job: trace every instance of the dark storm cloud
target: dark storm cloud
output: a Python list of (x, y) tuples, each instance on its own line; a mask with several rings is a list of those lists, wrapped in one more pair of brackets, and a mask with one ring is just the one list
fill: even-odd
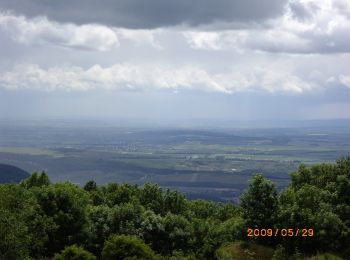
[(29, 17), (44, 15), (51, 19), (61, 22), (72, 22), (80, 24), (85, 23), (99, 23), (128, 28), (153, 28), (180, 25), (185, 24), (191, 26), (195, 26), (217, 22), (258, 22), (281, 15), (287, 0), (189, 0), (73, 0), (61, 0), (57, 1), (49, 0), (0, 0), (0, 10), (10, 10), (17, 14), (23, 14)]

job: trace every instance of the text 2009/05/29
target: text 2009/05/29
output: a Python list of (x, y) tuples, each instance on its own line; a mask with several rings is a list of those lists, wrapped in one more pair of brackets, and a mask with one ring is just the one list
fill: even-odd
[(314, 229), (312, 228), (253, 228), (248, 228), (247, 231), (247, 236), (250, 237), (271, 237), (275, 236), (275, 237), (279, 236), (286, 237), (313, 237), (314, 235)]

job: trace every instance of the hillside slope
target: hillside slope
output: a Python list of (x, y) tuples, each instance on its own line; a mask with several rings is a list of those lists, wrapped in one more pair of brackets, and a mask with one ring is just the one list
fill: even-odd
[(11, 165), (5, 164), (0, 164), (0, 183), (17, 183), (24, 179), (29, 177), (30, 175), (29, 173), (17, 167)]

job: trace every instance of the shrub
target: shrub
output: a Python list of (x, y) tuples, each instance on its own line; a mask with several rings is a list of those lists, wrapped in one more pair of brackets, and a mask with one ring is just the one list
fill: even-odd
[(150, 260), (155, 259), (155, 255), (151, 248), (147, 245), (139, 238), (135, 236), (123, 235), (113, 235), (106, 241), (102, 253), (102, 259), (109, 260), (121, 260), (126, 258)]
[(82, 248), (75, 245), (73, 245), (67, 247), (58, 254), (55, 255), (53, 259), (54, 260), (95, 260), (96, 258), (93, 254), (87, 251)]

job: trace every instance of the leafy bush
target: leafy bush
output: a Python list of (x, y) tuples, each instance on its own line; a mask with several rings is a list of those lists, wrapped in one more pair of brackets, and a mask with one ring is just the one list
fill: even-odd
[(55, 255), (53, 259), (54, 260), (95, 260), (96, 258), (94, 255), (89, 252), (85, 250), (81, 247), (75, 246), (77, 245), (74, 245), (67, 247), (60, 253)]
[(139, 238), (135, 236), (121, 235), (113, 235), (106, 241), (102, 253), (102, 258), (106, 260), (120, 260), (128, 258), (131, 259), (150, 260), (155, 259), (155, 255), (151, 248), (147, 245)]

